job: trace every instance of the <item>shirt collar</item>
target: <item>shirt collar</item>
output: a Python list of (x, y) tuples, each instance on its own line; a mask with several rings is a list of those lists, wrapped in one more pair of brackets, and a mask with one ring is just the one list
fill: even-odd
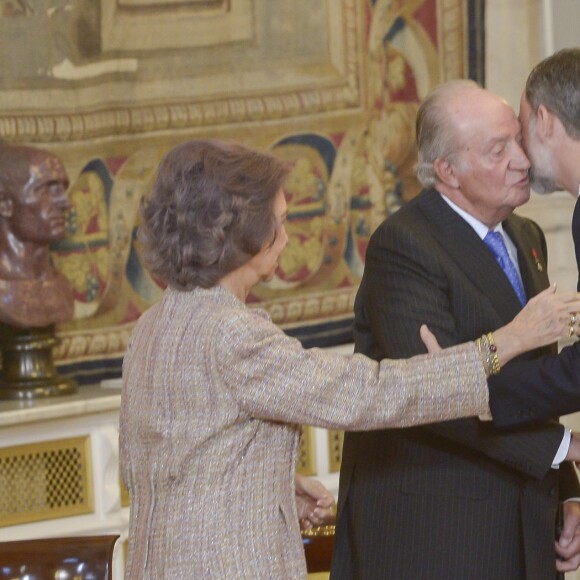
[[(489, 227), (481, 222), (456, 204), (443, 194), (439, 192), (443, 200), (473, 228), (482, 241), (490, 229)], [(492, 231), (500, 232), (505, 239), (505, 236), (502, 223), (499, 223)]]

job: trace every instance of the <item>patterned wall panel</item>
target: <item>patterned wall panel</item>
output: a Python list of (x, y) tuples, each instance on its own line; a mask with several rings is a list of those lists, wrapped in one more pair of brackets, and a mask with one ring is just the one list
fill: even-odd
[(74, 285), (75, 319), (57, 329), (62, 341), (55, 357), (61, 368), (83, 382), (120, 375), (120, 361), (133, 325), (140, 314), (160, 297), (162, 286), (145, 271), (136, 234), (139, 200), (150, 188), (158, 161), (167, 150), (185, 138), (214, 137), (240, 140), (257, 148), (267, 149), (294, 164), (288, 187), (290, 241), (273, 281), (254, 289), (249, 302), (267, 309), (276, 323), (309, 345), (328, 345), (350, 340), (353, 302), (361, 275), (368, 238), (377, 225), (420, 190), (414, 176), (414, 118), (419, 101), (435, 83), (469, 73), (467, 23), (472, 0), (345, 0), (315, 3), (305, 0), (209, 0), (80, 0), (74, 3), (1, 0), (0, 13), (0, 133), (6, 141), (44, 146), (63, 158), (71, 178), (68, 236), (53, 248), (54, 261)]

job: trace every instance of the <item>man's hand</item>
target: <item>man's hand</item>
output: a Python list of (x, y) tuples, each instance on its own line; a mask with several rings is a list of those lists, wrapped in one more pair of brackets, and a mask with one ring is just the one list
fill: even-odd
[(429, 353), (437, 352), (442, 350), (435, 336), (424, 323), (420, 328), (420, 336)]
[(559, 538), (555, 543), (555, 548), (557, 557), (556, 562), (556, 569), (560, 572), (567, 572), (576, 570), (580, 565), (580, 501), (570, 500), (563, 503), (563, 527)]
[(300, 520), (301, 529), (309, 529), (315, 526), (322, 524), (333, 516), (335, 503), (332, 495), (320, 481), (312, 478), (296, 474), (295, 479), (297, 512)]

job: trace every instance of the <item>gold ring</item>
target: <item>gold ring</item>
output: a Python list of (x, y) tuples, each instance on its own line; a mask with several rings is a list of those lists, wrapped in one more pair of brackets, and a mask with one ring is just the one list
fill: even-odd
[(576, 320), (576, 313), (572, 312), (571, 314), (570, 312), (569, 325), (571, 327), (575, 324)]
[(575, 327), (571, 326), (569, 328), (569, 336), (571, 339), (574, 335), (574, 328)]

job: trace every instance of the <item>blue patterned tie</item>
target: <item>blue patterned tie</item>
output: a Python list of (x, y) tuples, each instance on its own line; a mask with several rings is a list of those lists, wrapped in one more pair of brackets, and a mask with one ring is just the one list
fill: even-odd
[(521, 304), (525, 305), (527, 301), (523, 286), (516, 269), (509, 256), (502, 234), (499, 232), (489, 231), (486, 235), (483, 241), (493, 253), (502, 269), (510, 282), (516, 293)]

